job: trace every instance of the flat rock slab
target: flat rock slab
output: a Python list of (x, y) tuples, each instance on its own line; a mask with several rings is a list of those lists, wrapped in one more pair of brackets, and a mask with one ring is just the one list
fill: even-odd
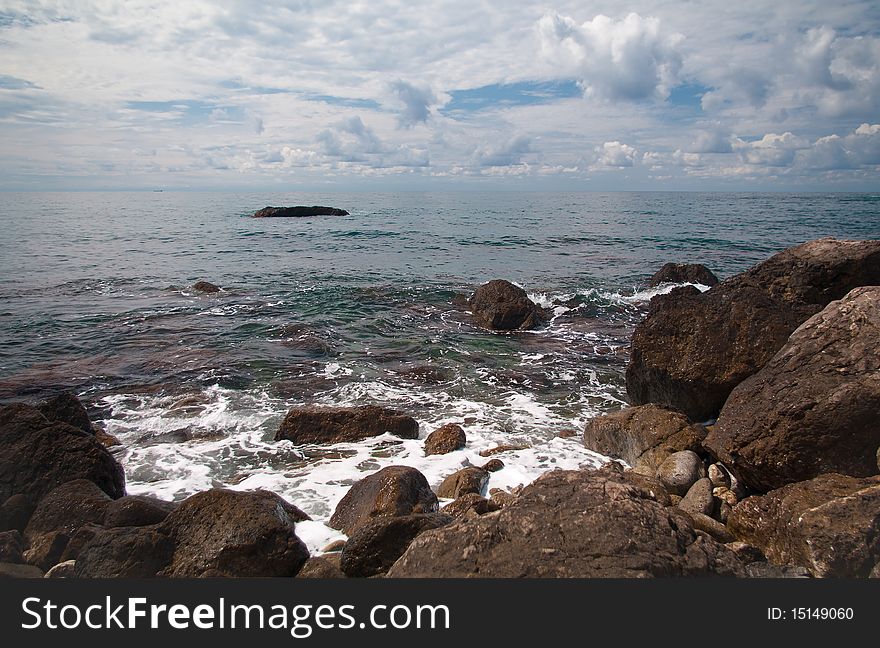
[(276, 207), (268, 206), (259, 210), (253, 214), (253, 218), (267, 218), (274, 217), (295, 218), (319, 216), (344, 216), (349, 215), (349, 212), (343, 209), (321, 206), (304, 206)]

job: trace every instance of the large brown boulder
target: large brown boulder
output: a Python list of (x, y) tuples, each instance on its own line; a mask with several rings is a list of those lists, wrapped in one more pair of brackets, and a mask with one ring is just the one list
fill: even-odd
[(828, 472), (865, 476), (878, 473), (876, 454), (880, 441), (880, 427), (876, 418), (880, 409), (880, 286), (857, 288), (841, 299), (832, 303), (797, 329), (778, 353), (757, 373), (739, 385), (729, 397), (705, 445), (750, 488), (763, 492)]
[(89, 434), (94, 434), (94, 430), (85, 408), (76, 396), (68, 392), (64, 392), (46, 400), (38, 406), (40, 411), (50, 422), (62, 422), (67, 423)]
[(466, 436), (464, 431), (458, 424), (450, 423), (442, 426), (428, 435), (425, 441), (425, 455), (429, 455), (446, 454), (465, 447), (466, 443)]
[(490, 477), (489, 472), (481, 468), (472, 466), (468, 466), (446, 477), (437, 488), (437, 496), (443, 498), (456, 499), (466, 494), (473, 493), (481, 495), (485, 489)]
[(427, 530), (441, 527), (451, 523), (453, 518), (443, 513), (428, 513), (388, 518), (377, 518), (360, 526), (350, 537), (342, 552), (340, 566), (345, 575), (351, 577), (368, 577), (385, 573), (404, 552), (415, 537)]
[(704, 264), (671, 263), (667, 263), (649, 279), (648, 284), (651, 287), (655, 287), (663, 283), (691, 283), (704, 285), (710, 287), (714, 286), (719, 282), (717, 277)]
[(107, 527), (138, 526), (146, 526), (156, 524), (162, 521), (177, 507), (176, 503), (158, 499), (153, 497), (140, 495), (130, 495), (110, 502), (107, 506), (103, 523)]
[(289, 440), (297, 444), (354, 442), (388, 433), (402, 438), (413, 439), (418, 437), (418, 423), (411, 417), (401, 412), (372, 405), (355, 407), (297, 407), (290, 410), (283, 421), (275, 436), (275, 440)]
[(695, 532), (688, 516), (673, 507), (664, 507), (644, 485), (645, 478), (609, 467), (594, 471), (551, 471), (523, 489), (519, 497), (497, 513), (460, 521), (419, 535), (387, 574), (392, 577), (639, 577), (742, 575), (742, 567), (732, 552), (722, 545)]
[(0, 408), (0, 502), (16, 494), (26, 495), (34, 502), (59, 485), (77, 479), (86, 479), (95, 483), (113, 499), (124, 495), (124, 470), (109, 452), (89, 433), (63, 422), (51, 422), (36, 408), (22, 404), (12, 404)]
[(491, 329), (500, 330), (529, 329), (534, 327), (547, 318), (544, 310), (529, 299), (525, 290), (505, 280), (493, 280), (478, 287), (475, 292), (468, 301), (468, 305), (476, 320), (482, 325)]
[(795, 564), (806, 568), (816, 577), (866, 577), (880, 562), (880, 477), (860, 478), (829, 473), (807, 481), (787, 485), (762, 496), (749, 497), (735, 506), (728, 520), (728, 527), (738, 538), (761, 549), (770, 561), (780, 564)]
[(144, 527), (121, 527), (98, 531), (77, 555), (74, 570), (75, 576), (79, 578), (149, 578), (156, 577), (169, 565), (174, 555), (174, 544), (172, 538), (155, 526)]
[(213, 489), (192, 496), (179, 505), (157, 528), (173, 540), (174, 550), (170, 563), (162, 570), (162, 575), (181, 577), (198, 577), (207, 572), (218, 572), (230, 576), (295, 576), (309, 556), (308, 550), (295, 533), (295, 523), (309, 518), (304, 513), (275, 494), (265, 491), (240, 492), (223, 489)]
[(633, 334), (630, 361), (626, 374), (627, 391), (633, 404), (657, 403), (677, 408), (698, 422), (714, 418), (735, 386), (764, 366), (783, 345), (797, 327), (828, 304), (858, 286), (880, 284), (880, 241), (843, 241), (820, 239), (786, 250), (745, 272), (725, 280), (704, 293), (682, 290), (652, 299), (645, 320), (639, 324)]
[(589, 420), (585, 426), (583, 438), (585, 447), (601, 454), (623, 460), (637, 472), (652, 476), (667, 457), (675, 452), (687, 450), (701, 453), (706, 431), (704, 427), (693, 423), (682, 413), (652, 404), (628, 408)]
[(359, 526), (375, 518), (392, 517), (421, 513), (432, 513), (438, 511), (438, 501), (424, 476), (416, 469), (405, 466), (389, 466), (363, 478), (354, 484), (338, 504), (329, 522), (330, 527), (341, 530), (349, 536), (353, 534)]

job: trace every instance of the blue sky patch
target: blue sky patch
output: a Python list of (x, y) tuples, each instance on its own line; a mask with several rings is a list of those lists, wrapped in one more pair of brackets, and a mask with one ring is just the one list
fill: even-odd
[(582, 96), (582, 91), (575, 80), (559, 80), (546, 82), (528, 81), (509, 84), (494, 84), (471, 89), (455, 90), (449, 92), (452, 98), (441, 111), (448, 116), (455, 113), (474, 112), (494, 108), (545, 104), (564, 99)]

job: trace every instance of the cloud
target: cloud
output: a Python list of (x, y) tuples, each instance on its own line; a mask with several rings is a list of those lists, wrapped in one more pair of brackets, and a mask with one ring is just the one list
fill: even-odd
[(419, 123), (425, 123), (431, 115), (431, 106), (437, 103), (437, 98), (431, 89), (427, 87), (420, 87), (401, 80), (397, 80), (391, 84), (391, 90), (399, 101), (403, 103), (403, 108), (398, 117), (400, 125), (405, 128), (411, 128)]
[(622, 20), (615, 20), (603, 14), (579, 25), (573, 18), (549, 12), (540, 19), (537, 26), (543, 55), (559, 67), (561, 72), (573, 74), (579, 79), (586, 96), (615, 100), (637, 101), (657, 97), (665, 100), (671, 89), (678, 81), (677, 77), (682, 65), (682, 58), (678, 48), (683, 39), (682, 35), (666, 33), (661, 27), (659, 19), (652, 17), (644, 18), (636, 13), (631, 13)]
[(596, 167), (615, 167), (619, 168), (632, 167), (635, 162), (637, 151), (634, 147), (622, 143), (618, 141), (609, 141), (604, 143), (601, 147), (596, 147), (595, 151), (597, 155)]
[(733, 152), (730, 133), (721, 128), (712, 130), (703, 130), (699, 131), (696, 137), (689, 147), (689, 152), (696, 153), (714, 153), (721, 154)]
[(808, 148), (810, 144), (802, 138), (797, 137), (790, 132), (786, 132), (782, 134), (768, 133), (759, 140), (748, 142), (737, 138), (734, 143), (734, 147), (744, 163), (755, 165), (780, 167), (789, 166), (794, 162), (796, 152)]
[(503, 167), (523, 164), (525, 155), (532, 152), (532, 142), (530, 138), (524, 135), (518, 135), (499, 145), (484, 145), (476, 149), (472, 157), (476, 165), (480, 167)]

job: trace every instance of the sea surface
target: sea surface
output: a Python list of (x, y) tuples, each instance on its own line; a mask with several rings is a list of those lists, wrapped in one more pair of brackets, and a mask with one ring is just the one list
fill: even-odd
[[(406, 464), (421, 469), (433, 486), (463, 465), (486, 463), (478, 452), (504, 443), (523, 447), (498, 454), (506, 467), (490, 476), (489, 488), (511, 489), (550, 469), (599, 466), (605, 459), (584, 449), (578, 437), (559, 437), (565, 430), (581, 431), (586, 419), (624, 406), (628, 339), (652, 295), (673, 288), (646, 289), (645, 280), (665, 262), (703, 262), (724, 279), (787, 247), (819, 237), (880, 238), (880, 194), (619, 193), (274, 193), (109, 192), (105, 193), (0, 193), (0, 401), (37, 400), (63, 388), (79, 394), (94, 421), (123, 442), (113, 451), (126, 468), (128, 490), (174, 500), (213, 486), (273, 489), (314, 518), (297, 529), (313, 551), (341, 535), (324, 524), (353, 480), (387, 465)], [(403, 441), (387, 435), (355, 444), (298, 447), (272, 438), (289, 407), (306, 404), (352, 405), (371, 402), (409, 412), (420, 422), (421, 438), (443, 423), (458, 422), (468, 434), (468, 448), (448, 455), (424, 457), (422, 440)], [(553, 310), (553, 321), (537, 331), (498, 335), (477, 327), (453, 300), (492, 278), (505, 278), (523, 286), (534, 300)], [(303, 219), (253, 219), (248, 216), (266, 205), (341, 206), (352, 215)], [(189, 287), (200, 279), (221, 285), (220, 294), (197, 294)]]

